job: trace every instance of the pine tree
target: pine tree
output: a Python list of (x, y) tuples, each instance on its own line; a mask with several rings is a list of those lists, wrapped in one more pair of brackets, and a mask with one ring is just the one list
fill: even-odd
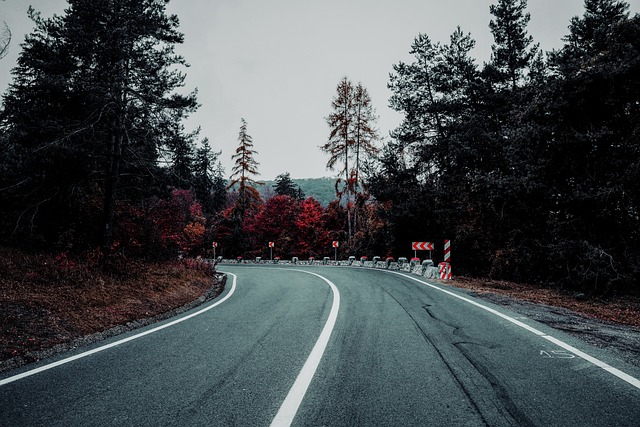
[(443, 134), (443, 125), (441, 115), (438, 106), (439, 97), (435, 85), (440, 47), (438, 43), (434, 44), (426, 34), (420, 34), (414, 39), (409, 53), (415, 57), (414, 61), (409, 64), (403, 62), (393, 65), (394, 73), (391, 74), (388, 86), (392, 93), (389, 102), (391, 108), (404, 114), (403, 121), (398, 128), (391, 132), (391, 137), (401, 142), (403, 147), (413, 146), (418, 147), (432, 144), (434, 139)]
[(584, 5), (585, 11), (583, 17), (573, 17), (569, 26), (570, 34), (564, 39), (568, 44), (567, 48), (571, 49), (576, 48), (580, 49), (586, 55), (604, 51), (610, 47), (611, 37), (616, 26), (623, 23), (628, 20), (629, 16), (628, 12), (629, 6), (628, 2), (617, 0), (585, 0)]
[[(439, 60), (436, 66), (435, 86), (441, 94), (442, 101), (448, 106), (447, 110), (458, 111), (459, 107), (464, 111), (468, 111), (472, 108), (477, 106), (480, 101), (478, 92), (480, 83), (480, 74), (474, 59), (470, 55), (476, 44), (470, 33), (464, 33), (461, 27), (457, 27), (450, 37), (450, 43), (439, 48)], [(447, 116), (453, 119), (458, 119), (449, 112)]]
[(221, 152), (213, 152), (209, 143), (208, 138), (204, 138), (200, 146), (196, 151), (194, 162), (194, 192), (198, 201), (202, 205), (204, 213), (209, 215), (215, 212), (212, 196), (214, 190), (215, 174), (214, 166)]
[[(486, 89), (474, 60), (469, 54), (476, 44), (469, 34), (465, 34), (459, 26), (451, 36), (449, 45), (433, 44), (427, 35), (419, 34), (410, 47), (415, 60), (408, 64), (401, 62), (394, 66), (395, 73), (390, 76), (389, 88), (392, 92), (389, 105), (404, 116), (401, 125), (390, 133), (399, 145), (395, 148), (411, 158), (410, 167), (416, 175), (428, 180), (437, 180), (444, 176), (458, 176), (452, 180), (462, 185), (466, 178), (460, 179), (459, 174), (467, 174), (468, 170), (481, 160), (477, 154), (482, 147), (485, 118), (480, 116), (486, 102), (484, 95)], [(428, 183), (433, 190), (438, 189), (438, 181)]]
[(252, 138), (247, 132), (247, 124), (245, 120), (241, 118), (241, 126), (238, 138), (239, 145), (235, 153), (232, 157), (236, 162), (232, 170), (231, 180), (227, 187), (230, 189), (237, 186), (238, 199), (234, 208), (234, 213), (238, 218), (245, 219), (247, 213), (256, 209), (262, 202), (257, 186), (265, 184), (255, 180), (251, 177), (259, 175), (257, 168), (259, 164), (254, 157), (257, 153), (253, 148), (253, 142)]
[[(374, 196), (379, 200), (392, 200), (383, 212), (387, 224), (397, 227), (393, 232), (394, 237), (401, 236), (404, 229), (421, 230), (427, 223), (435, 224), (438, 218), (447, 218), (442, 223), (430, 226), (464, 243), (465, 248), (489, 247), (483, 244), (489, 235), (501, 233), (500, 224), (501, 194), (496, 190), (509, 181), (502, 176), (508, 169), (504, 154), (509, 151), (503, 146), (509, 140), (501, 137), (505, 118), (504, 100), (511, 91), (511, 84), (492, 85), (497, 79), (489, 73), (479, 71), (470, 53), (476, 42), (458, 27), (451, 36), (449, 44), (433, 44), (426, 35), (419, 35), (412, 44), (411, 51), (415, 58), (413, 63), (396, 65), (389, 86), (393, 93), (389, 104), (404, 115), (403, 123), (392, 134), (397, 140), (385, 150), (382, 160), (385, 167), (376, 175)], [(400, 187), (390, 182), (389, 173), (397, 174)], [(478, 265), (487, 264), (488, 255)], [(468, 258), (476, 260), (482, 258), (477, 255)], [(406, 166), (398, 171), (396, 164)], [(468, 234), (470, 229), (475, 230), (473, 235)], [(499, 93), (504, 89), (504, 97)]]
[[(177, 30), (178, 18), (166, 14), (166, 0), (70, 0), (65, 15), (44, 19), (31, 8), (29, 13), (35, 24), (35, 30), (26, 37), (9, 91), (4, 98), (3, 130), (9, 134), (8, 151), (19, 173), (14, 178), (12, 187), (16, 209), (16, 230), (23, 229), (27, 218), (32, 232), (51, 233), (46, 240), (71, 228), (66, 218), (83, 218), (79, 223), (100, 224), (96, 229), (103, 251), (109, 252), (113, 240), (117, 205), (123, 187), (143, 194), (152, 188), (160, 149), (176, 136), (170, 124), (181, 120), (197, 106), (195, 94), (179, 95), (174, 91), (183, 85), (185, 76), (178, 69), (186, 64), (183, 58), (175, 54), (173, 47), (184, 39)], [(84, 218), (86, 214), (77, 209), (95, 211), (95, 194), (101, 196), (101, 220)], [(89, 230), (78, 230), (79, 237)]]
[(211, 208), (213, 213), (217, 213), (223, 210), (227, 203), (227, 181), (225, 177), (224, 169), (221, 163), (222, 162), (218, 162), (216, 167), (213, 172), (213, 180), (211, 194)]
[(527, 26), (530, 20), (530, 14), (525, 12), (527, 5), (527, 0), (499, 0), (497, 4), (490, 6), (490, 12), (496, 18), (490, 22), (490, 27), (495, 43), (492, 47), (492, 59), (491, 64), (497, 71), (497, 83), (509, 85), (513, 91), (520, 85), (526, 71), (529, 67), (532, 60), (536, 55), (537, 47), (529, 48), (533, 41), (532, 37), (527, 34)]
[(637, 103), (640, 96), (640, 16), (628, 17), (628, 3), (614, 0), (586, 0), (584, 16), (571, 19), (565, 46), (552, 55), (552, 77), (544, 94), (546, 114), (556, 118), (550, 125), (550, 139), (548, 151), (546, 185), (552, 189), (554, 205), (548, 221), (552, 235), (549, 245), (552, 256), (563, 258), (564, 269), (552, 273), (576, 287), (598, 292), (635, 286), (640, 273), (637, 261), (640, 257), (640, 222), (637, 214), (640, 210), (640, 190), (637, 184), (640, 180), (640, 108)]
[(305, 198), (304, 194), (300, 188), (291, 178), (289, 172), (279, 175), (275, 179), (275, 184), (273, 187), (277, 195), (285, 195), (290, 197), (296, 200), (301, 200)]
[(247, 223), (259, 210), (262, 205), (262, 200), (257, 186), (265, 184), (252, 178), (258, 175), (258, 163), (254, 157), (257, 153), (253, 148), (253, 139), (247, 132), (247, 122), (242, 118), (238, 139), (238, 147), (232, 158), (235, 162), (227, 189), (235, 189), (234, 193), (235, 201), (231, 207), (225, 211), (225, 225), (229, 249), (236, 253), (244, 253), (247, 245)]
[(169, 177), (168, 181), (172, 187), (180, 189), (191, 190), (194, 188), (196, 179), (194, 174), (195, 168), (196, 154), (195, 140), (200, 130), (185, 135), (184, 127), (178, 121), (172, 124), (171, 138), (166, 141), (166, 146), (169, 158), (169, 164), (168, 171)]

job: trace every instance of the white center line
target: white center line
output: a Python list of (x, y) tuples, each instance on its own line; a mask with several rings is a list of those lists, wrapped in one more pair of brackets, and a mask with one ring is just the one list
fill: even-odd
[(274, 427), (283, 427), (290, 426), (308, 389), (326, 348), (337, 319), (340, 303), (340, 294), (336, 286), (330, 281), (324, 277), (314, 273), (302, 270), (293, 270), (313, 275), (318, 277), (325, 281), (331, 288), (333, 293), (333, 301), (330, 313), (323, 329), (320, 335), (293, 385), (282, 404), (271, 424)]
[(60, 360), (23, 373), (0, 380), (0, 386), (2, 386), (62, 365), (97, 353), (125, 343), (162, 330), (204, 313), (221, 304), (231, 297), (235, 293), (237, 277), (230, 273), (225, 273), (233, 276), (233, 281), (232, 286), (227, 295), (218, 301), (198, 311), (186, 316), (177, 319), (162, 325), (137, 334), (85, 352), (66, 358)]

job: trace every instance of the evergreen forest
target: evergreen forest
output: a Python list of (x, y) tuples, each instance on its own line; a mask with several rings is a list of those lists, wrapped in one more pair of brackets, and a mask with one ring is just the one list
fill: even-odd
[[(585, 0), (583, 15), (572, 18), (560, 49), (545, 53), (528, 33), (527, 0), (496, 0), (491, 7), (492, 56), (481, 64), (470, 55), (477, 42), (458, 26), (445, 44), (421, 32), (406, 49), (413, 60), (389, 65), (389, 106), (402, 115), (402, 123), (387, 136), (377, 133), (375, 112), (367, 88), (345, 76), (327, 96), (326, 144), (318, 148), (332, 173), (330, 199), (293, 178), (285, 171), (269, 184), (259, 181), (259, 165), (249, 122), (238, 117), (238, 147), (235, 153), (222, 153), (198, 130), (188, 131), (183, 123), (198, 107), (197, 90), (185, 91), (186, 61), (174, 49), (184, 41), (177, 16), (167, 14), (165, 0), (70, 0), (63, 14), (45, 18), (30, 8), (34, 30), (25, 38), (0, 110), (0, 246), (19, 250), (85, 257), (166, 260), (181, 256), (212, 257), (215, 244), (216, 255), (232, 258), (269, 257), (268, 242), (275, 242), (274, 254), (283, 258), (333, 256), (332, 241), (340, 242), (339, 255), (413, 257), (412, 241), (435, 241), (434, 260), (441, 261), (443, 239), (451, 240), (454, 274), (535, 284), (597, 294), (637, 294), (640, 281), (640, 15), (630, 15), (628, 3), (618, 0)], [(221, 155), (233, 157), (234, 167), (227, 173), (221, 165)], [(12, 33), (0, 32), (0, 60)]]

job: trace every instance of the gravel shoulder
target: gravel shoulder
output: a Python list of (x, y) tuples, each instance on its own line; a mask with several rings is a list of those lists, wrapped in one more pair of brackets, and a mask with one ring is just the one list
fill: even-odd
[(640, 328), (633, 326), (603, 320), (596, 317), (583, 314), (566, 308), (528, 301), (507, 295), (499, 294), (483, 291), (467, 291), (470, 295), (506, 308), (521, 315), (571, 335), (595, 347), (611, 350), (619, 357), (632, 365), (640, 367)]

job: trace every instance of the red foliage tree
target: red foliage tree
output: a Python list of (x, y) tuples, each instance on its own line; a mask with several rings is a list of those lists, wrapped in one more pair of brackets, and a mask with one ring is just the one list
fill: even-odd
[(315, 256), (317, 257), (323, 254), (329, 246), (331, 239), (330, 233), (326, 227), (326, 218), (325, 211), (318, 201), (314, 197), (310, 197), (301, 202), (300, 211), (295, 222), (298, 238), (295, 247), (296, 253), (302, 257)]
[(151, 209), (150, 218), (154, 226), (154, 234), (162, 248), (170, 252), (181, 251), (187, 253), (192, 253), (201, 248), (203, 244), (206, 220), (200, 204), (194, 198), (192, 193), (187, 190), (174, 190), (169, 200), (161, 200)]
[(276, 243), (274, 255), (276, 251), (281, 256), (289, 258), (296, 255), (292, 252), (298, 239), (297, 233), (296, 222), (300, 208), (300, 202), (288, 196), (282, 195), (278, 195), (270, 199), (261, 207), (256, 215), (247, 217), (244, 228), (250, 237), (251, 247), (254, 249), (252, 255), (265, 255), (268, 242), (272, 241)]

